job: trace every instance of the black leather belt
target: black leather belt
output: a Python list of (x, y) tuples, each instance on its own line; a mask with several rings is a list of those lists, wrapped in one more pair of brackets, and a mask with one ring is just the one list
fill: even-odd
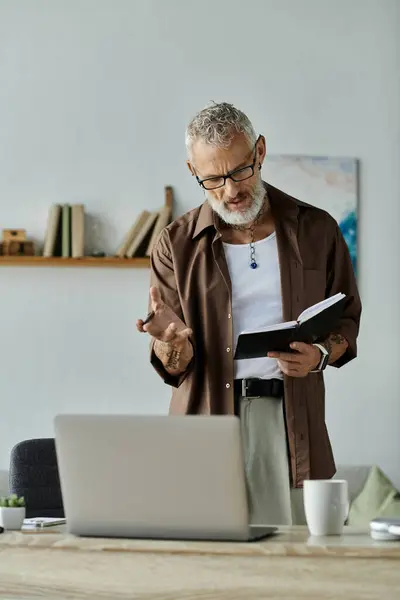
[(243, 397), (269, 397), (282, 398), (284, 393), (284, 388), (283, 381), (279, 379), (264, 379), (252, 378), (250, 379), (236, 379), (234, 382), (235, 395), (239, 395)]

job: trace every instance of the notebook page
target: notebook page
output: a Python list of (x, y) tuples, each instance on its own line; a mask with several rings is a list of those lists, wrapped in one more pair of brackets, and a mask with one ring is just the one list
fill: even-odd
[(295, 328), (297, 325), (297, 321), (287, 321), (289, 322), (284, 322), (275, 324), (257, 329), (249, 331), (242, 331), (239, 335), (246, 334), (261, 333), (266, 332), (280, 330)]
[(334, 304), (340, 300), (345, 296), (343, 293), (338, 293), (333, 296), (322, 301), (304, 310), (300, 315), (298, 319), (299, 322), (303, 322), (318, 314), (330, 306)]

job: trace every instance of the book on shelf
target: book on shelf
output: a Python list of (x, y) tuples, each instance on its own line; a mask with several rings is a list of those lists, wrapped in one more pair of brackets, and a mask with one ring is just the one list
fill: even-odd
[(172, 215), (172, 210), (171, 206), (166, 206), (161, 209), (153, 211), (143, 210), (138, 216), (133, 224), (124, 237), (116, 252), (117, 257), (125, 257), (129, 258), (140, 257), (146, 257), (150, 256), (151, 252), (158, 237), (162, 230), (170, 223)]
[(146, 256), (150, 256), (154, 246), (162, 230), (170, 223), (172, 215), (172, 206), (165, 205), (159, 212), (159, 214), (154, 226), (146, 251)]
[(84, 257), (85, 237), (85, 212), (83, 204), (73, 204), (71, 207), (71, 256), (74, 258), (80, 258)]
[(149, 240), (156, 221), (159, 215), (159, 211), (153, 211), (148, 214), (144, 223), (139, 231), (131, 243), (125, 255), (129, 258), (144, 256), (146, 251)]
[(66, 258), (71, 256), (71, 208), (69, 204), (64, 204), (62, 208), (62, 257)]
[(126, 257), (128, 251), (132, 243), (141, 230), (150, 214), (150, 212), (144, 209), (139, 215), (129, 230), (126, 234), (121, 244), (117, 250), (116, 256), (121, 258)]
[(59, 230), (61, 223), (61, 204), (52, 204), (49, 210), (43, 252), (43, 257), (50, 257), (56, 255), (57, 238), (60, 238), (60, 234)]
[(43, 252), (43, 257), (62, 257), (66, 258), (70, 257), (79, 258), (84, 256), (85, 226), (85, 209), (83, 204), (53, 204), (49, 210)]
[(279, 323), (266, 327), (261, 330), (245, 331), (239, 334), (234, 358), (237, 360), (255, 358), (266, 357), (268, 352), (276, 351), (291, 352), (290, 344), (294, 342), (304, 342), (310, 344), (324, 339), (337, 328), (346, 300), (346, 295), (339, 293), (311, 306), (304, 310), (296, 320)]

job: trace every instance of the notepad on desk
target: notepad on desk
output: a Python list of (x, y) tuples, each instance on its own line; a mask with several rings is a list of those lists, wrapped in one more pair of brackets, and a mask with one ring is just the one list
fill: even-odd
[(299, 342), (312, 343), (325, 338), (336, 329), (342, 314), (346, 298), (345, 294), (339, 293), (307, 308), (300, 314), (297, 320), (279, 323), (266, 327), (261, 330), (244, 332), (240, 333), (234, 357), (237, 360), (265, 357), (268, 352), (277, 351), (289, 352), (291, 342)]

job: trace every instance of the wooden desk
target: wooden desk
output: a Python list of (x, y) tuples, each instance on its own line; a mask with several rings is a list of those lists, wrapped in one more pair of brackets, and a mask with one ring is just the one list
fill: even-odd
[(0, 535), (0, 598), (27, 600), (33, 598), (95, 600), (107, 599), (172, 600), (254, 600), (274, 598), (318, 600), (400, 599), (400, 542), (374, 542), (367, 534), (351, 530), (341, 537), (310, 538), (305, 527), (282, 528), (279, 535), (259, 543), (219, 543), (152, 541), (112, 539), (78, 538), (54, 530), (41, 533), (7, 533)]

